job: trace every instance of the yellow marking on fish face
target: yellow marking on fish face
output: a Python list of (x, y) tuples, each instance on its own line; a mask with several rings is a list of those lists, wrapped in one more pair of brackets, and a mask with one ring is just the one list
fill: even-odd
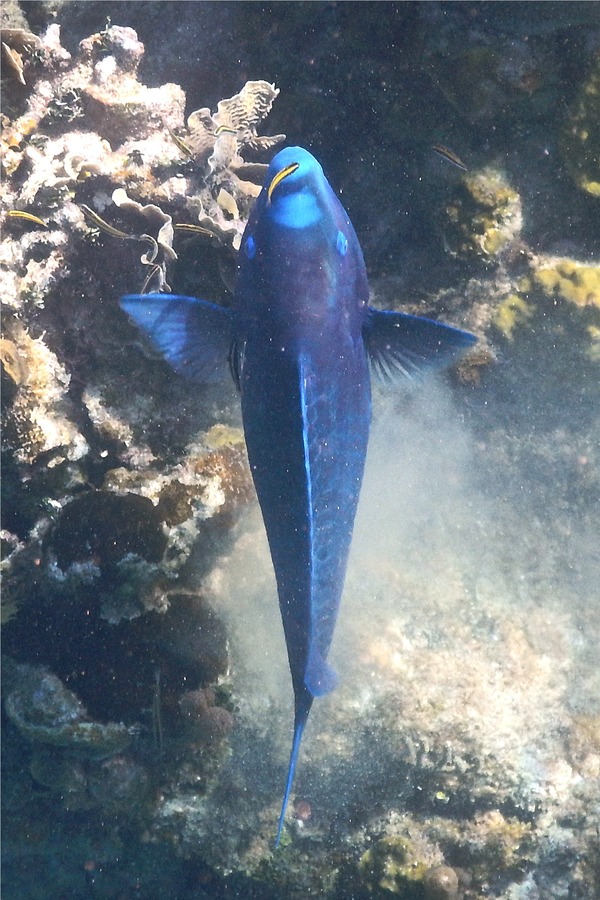
[(267, 200), (267, 204), (271, 203), (273, 191), (284, 179), (295, 172), (299, 167), (299, 163), (291, 163), (276, 174), (272, 180), (268, 189)]
[(46, 223), (40, 218), (32, 214), (19, 210), (9, 210), (7, 213), (7, 217), (16, 218), (21, 219), (46, 228), (48, 227)]

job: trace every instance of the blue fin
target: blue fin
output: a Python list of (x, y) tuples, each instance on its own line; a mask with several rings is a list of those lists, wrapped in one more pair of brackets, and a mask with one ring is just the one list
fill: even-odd
[(473, 334), (429, 319), (398, 312), (369, 308), (363, 332), (365, 343), (373, 368), (386, 380), (391, 381), (399, 377), (417, 377), (428, 371), (441, 369), (460, 357), (477, 339)]
[(279, 819), (277, 833), (275, 841), (275, 850), (279, 847), (280, 840), (284, 822), (287, 807), (293, 783), (294, 777), (300, 746), (307, 717), (296, 723), (294, 731), (294, 735), (288, 770), (286, 786)]
[(312, 703), (312, 697), (307, 694), (303, 691), (301, 697), (296, 699), (296, 707), (293, 742), (290, 757), (285, 791), (280, 814), (275, 844), (275, 850), (279, 847), (280, 840), (282, 832), (287, 808), (293, 784), (295, 772), (301, 741)]
[(315, 650), (310, 650), (309, 657), (304, 682), (305, 686), (313, 697), (321, 697), (332, 691), (336, 688), (338, 682), (338, 678), (334, 670), (322, 656)]
[(229, 309), (191, 297), (158, 293), (139, 295), (127, 295), (120, 299), (121, 306), (130, 318), (151, 340), (155, 346), (178, 373), (195, 382), (202, 383), (218, 381), (228, 372), (228, 358), (233, 336), (233, 316)]

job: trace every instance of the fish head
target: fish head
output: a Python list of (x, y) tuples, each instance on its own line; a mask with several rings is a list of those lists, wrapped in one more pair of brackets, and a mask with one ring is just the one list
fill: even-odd
[(276, 154), (268, 169), (262, 191), (253, 210), (242, 239), (240, 265), (234, 304), (239, 316), (241, 333), (253, 327), (271, 335), (276, 334), (283, 347), (300, 337), (306, 340), (328, 335), (350, 343), (359, 340), (368, 300), (368, 287), (361, 249), (347, 214), (331, 187), (320, 164), (310, 152), (300, 147), (287, 147)]
[(271, 161), (265, 182), (263, 215), (279, 226), (301, 230), (308, 229), (321, 221), (323, 214), (323, 198), (328, 192), (329, 186), (320, 164), (311, 153), (301, 147), (287, 147), (280, 151)]

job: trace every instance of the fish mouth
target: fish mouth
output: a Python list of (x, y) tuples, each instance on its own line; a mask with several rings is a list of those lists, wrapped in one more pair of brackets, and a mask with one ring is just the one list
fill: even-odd
[(274, 176), (268, 189), (267, 198), (267, 204), (271, 203), (273, 191), (284, 179), (296, 171), (299, 167), (300, 163), (291, 163), (283, 168)]

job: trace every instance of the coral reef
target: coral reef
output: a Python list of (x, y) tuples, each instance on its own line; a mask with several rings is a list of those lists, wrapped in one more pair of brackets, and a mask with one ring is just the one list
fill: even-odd
[[(15, 117), (3, 122), (5, 225), (2, 244), (4, 320), (2, 350), (4, 453), (10, 462), (10, 489), (16, 514), (5, 532), (3, 617), (10, 620), (5, 633), (4, 706), (15, 742), (22, 741), (32, 777), (64, 809), (93, 815), (96, 810), (141, 824), (156, 803), (155, 786), (213, 778), (225, 756), (234, 718), (223, 692), (230, 667), (225, 626), (203, 597), (189, 587), (184, 565), (200, 542), (205, 567), (227, 546), (227, 533), (252, 495), (241, 431), (212, 412), (191, 418), (184, 390), (172, 404), (173, 421), (179, 421), (179, 451), (164, 452), (174, 437), (131, 390), (132, 369), (122, 369), (122, 322), (115, 301), (131, 284), (131, 271), (142, 268), (149, 287), (165, 285), (166, 266), (177, 260), (175, 222), (193, 226), (184, 241), (228, 246), (240, 236), (264, 166), (245, 162), (242, 155), (281, 140), (260, 138), (256, 131), (278, 92), (266, 82), (253, 82), (221, 107), (205, 136), (204, 155), (183, 158), (175, 131), (183, 129), (184, 94), (177, 85), (148, 88), (136, 78), (144, 47), (131, 29), (113, 25), (81, 42), (75, 58), (61, 48), (57, 25), (36, 42), (36, 59), (23, 55), (24, 94)], [(111, 273), (98, 256), (103, 244), (114, 260), (111, 244), (132, 249)], [(168, 746), (173, 763), (163, 767), (160, 757)], [(151, 365), (140, 349), (137, 368)], [(148, 419), (158, 421), (158, 432), (148, 428)], [(114, 298), (107, 318), (105, 297)], [(121, 347), (113, 361), (108, 347)]]
[[(344, 4), (239, 5), (173, 4), (180, 26), (166, 30), (163, 4), (119, 4), (120, 21), (155, 24), (144, 32), (98, 19), (97, 4), (30, 4), (3, 3), (2, 238), (0, 256), (4, 327), (1, 339), (3, 454), (2, 577), (6, 897), (121, 896), (281, 898), (408, 897), (418, 900), (537, 897), (585, 900), (600, 893), (597, 803), (599, 762), (596, 572), (598, 517), (597, 364), (600, 359), (599, 282), (595, 259), (598, 95), (593, 4), (548, 4), (543, 23), (521, 5), (381, 4), (376, 22)], [(129, 291), (168, 289), (228, 302), (241, 236), (270, 157), (284, 134), (263, 135), (267, 119), (315, 152), (334, 174), (364, 244), (375, 304), (437, 317), (478, 332), (479, 348), (442, 388), (392, 398), (375, 392), (372, 454), (334, 661), (343, 678), (339, 689), (316, 707), (279, 853), (272, 846), (288, 755), (290, 697), (268, 553), (255, 506), (235, 397), (225, 386), (191, 387), (171, 374), (127, 324), (116, 301)], [(439, 142), (457, 151), (468, 171), (431, 157)], [(269, 80), (247, 80), (258, 71), (287, 85), (285, 98)], [(85, 22), (86, 31), (60, 31), (59, 21)], [(192, 8), (208, 33), (190, 28)]]
[(19, 463), (32, 464), (43, 455), (51, 466), (58, 466), (66, 460), (79, 460), (89, 450), (86, 442), (69, 413), (68, 391), (70, 380), (68, 372), (42, 338), (31, 338), (18, 319), (9, 331), (11, 338), (2, 338), (2, 359), (3, 373), (9, 383), (9, 393), (12, 397), (10, 412), (5, 421), (7, 445), (14, 449), (15, 456)]
[(561, 311), (564, 318), (569, 320), (567, 327), (574, 332), (582, 332), (581, 344), (586, 356), (595, 363), (600, 357), (599, 345), (600, 333), (600, 267), (592, 262), (586, 262), (571, 258), (565, 258), (529, 253), (527, 273), (512, 282), (513, 291), (497, 306), (493, 316), (493, 323), (509, 340), (513, 339), (516, 330), (529, 326), (540, 311), (545, 314), (551, 303), (556, 319)]
[(381, 839), (370, 849), (364, 854), (359, 863), (359, 869), (366, 885), (372, 888), (378, 888), (385, 894), (406, 895), (415, 884), (422, 884), (427, 869), (422, 848), (416, 849), (412, 846), (412, 841), (399, 837), (386, 837)]
[(554, 259), (545, 257), (540, 259), (534, 270), (534, 281), (550, 298), (558, 297), (581, 307), (590, 306), (600, 307), (600, 266), (571, 259)]
[(492, 263), (508, 249), (519, 238), (522, 226), (521, 198), (498, 170), (489, 168), (464, 175), (445, 208), (441, 227), (448, 251), (462, 259), (477, 258), (486, 263)]
[(9, 678), (17, 683), (5, 694), (4, 705), (7, 715), (25, 737), (50, 746), (68, 748), (73, 755), (102, 759), (123, 750), (132, 740), (132, 731), (121, 724), (104, 725), (89, 720), (86, 711), (76, 696), (66, 688), (55, 675), (42, 669), (19, 665)]

